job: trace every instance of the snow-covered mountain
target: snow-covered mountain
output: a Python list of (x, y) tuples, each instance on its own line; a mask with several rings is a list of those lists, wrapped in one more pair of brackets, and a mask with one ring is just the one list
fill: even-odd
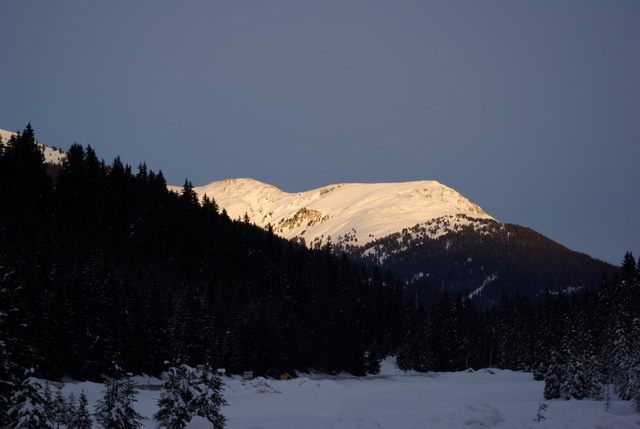
[[(43, 151), (46, 163), (56, 164), (60, 164), (66, 155), (62, 150), (54, 148), (49, 147), (42, 144), (38, 143), (39, 146)], [(7, 143), (12, 135), (16, 134), (16, 133), (0, 129), (0, 137), (3, 143)]]
[[(205, 195), (212, 199), (233, 219), (246, 219), (263, 228), (271, 227), (277, 235), (303, 243), (312, 248), (322, 247), (330, 240), (335, 249), (344, 251), (366, 266), (378, 265), (390, 270), (403, 283), (406, 299), (427, 306), (443, 292), (467, 293), (482, 305), (491, 305), (499, 300), (504, 290), (511, 296), (517, 291), (536, 299), (540, 298), (544, 290), (565, 291), (595, 287), (603, 272), (613, 272), (614, 267), (585, 255), (574, 252), (528, 228), (499, 222), (454, 190), (435, 181), (419, 181), (399, 183), (348, 183), (332, 185), (304, 192), (290, 193), (250, 178), (219, 181), (194, 189), (201, 199)], [(182, 188), (171, 186), (171, 191), (180, 192)]]
[[(493, 219), (480, 208), (454, 190), (435, 181), (419, 181), (399, 183), (348, 183), (332, 185), (309, 191), (296, 193), (287, 193), (275, 187), (252, 179), (244, 178), (214, 182), (194, 189), (201, 198), (205, 195), (215, 200), (221, 209), (225, 209), (230, 218), (244, 218), (246, 213), (252, 223), (265, 228), (271, 225), (275, 233), (287, 239), (303, 240), (309, 247), (327, 243), (330, 237), (332, 243), (364, 245), (369, 242), (439, 218), (453, 219), (451, 223), (463, 226), (471, 222), (470, 218), (483, 219)], [(434, 237), (448, 230), (444, 228), (434, 232)], [(179, 192), (179, 187), (170, 187)]]

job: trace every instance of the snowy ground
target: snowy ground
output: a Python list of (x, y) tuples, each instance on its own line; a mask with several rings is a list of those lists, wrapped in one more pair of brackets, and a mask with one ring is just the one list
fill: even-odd
[[(543, 401), (543, 383), (532, 381), (532, 374), (498, 370), (432, 374), (406, 373), (398, 371), (391, 358), (383, 362), (381, 374), (364, 378), (312, 375), (284, 381), (259, 378), (251, 381), (243, 381), (239, 378), (225, 378), (225, 397), (230, 405), (223, 407), (228, 429), (392, 429), (516, 428), (549, 429), (623, 429), (640, 427), (640, 415), (633, 412), (630, 402), (614, 400), (608, 413), (604, 411), (604, 403), (595, 401)], [(150, 419), (155, 411), (159, 391), (145, 388), (140, 390), (136, 407), (141, 414), (149, 418), (144, 424), (145, 428), (152, 429), (156, 424)], [(91, 409), (101, 394), (103, 385), (92, 383), (65, 383), (63, 393), (74, 392), (77, 398), (83, 390), (87, 394)], [(547, 402), (546, 421), (534, 422), (540, 402)], [(136, 383), (159, 386), (160, 380), (136, 376)], [(191, 429), (204, 429), (208, 426), (201, 421), (193, 420)]]

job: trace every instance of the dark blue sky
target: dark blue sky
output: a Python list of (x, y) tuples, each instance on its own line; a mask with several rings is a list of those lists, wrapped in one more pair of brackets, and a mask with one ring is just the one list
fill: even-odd
[(501, 221), (529, 226), (568, 247), (617, 264), (628, 250), (640, 256), (640, 2), (636, 1), (301, 1), (55, 1), (6, 2), (0, 8), (1, 85), (0, 128), (17, 131), (31, 121), (40, 142), (67, 148), (73, 143), (89, 144), (109, 163), (117, 154), (134, 166), (144, 161), (155, 171), (162, 170), (170, 184), (182, 185), (186, 176), (197, 186), (226, 178), (251, 177), (292, 192), (343, 182), (384, 182), (432, 179), (457, 190)]

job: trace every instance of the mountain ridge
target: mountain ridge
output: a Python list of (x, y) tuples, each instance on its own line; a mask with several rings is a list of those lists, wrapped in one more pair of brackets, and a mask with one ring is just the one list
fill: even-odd
[[(384, 183), (345, 183), (333, 184), (303, 192), (288, 193), (268, 184), (249, 178), (241, 178), (212, 182), (207, 185), (193, 188), (200, 198), (206, 196), (214, 199), (220, 207), (224, 209), (231, 218), (247, 218), (258, 226), (265, 228), (271, 227), (275, 233), (285, 238), (303, 242), (309, 246), (318, 247), (331, 240), (332, 244), (358, 243), (362, 245), (375, 240), (401, 231), (405, 228), (445, 216), (459, 216), (461, 223), (466, 224), (465, 218), (495, 219), (456, 191), (434, 180)], [(170, 186), (172, 190), (179, 192), (180, 187)]]
[[(253, 179), (244, 178), (224, 180), (193, 188), (198, 196), (212, 198), (232, 218), (251, 222), (280, 236), (313, 248), (321, 248), (329, 243), (334, 251), (346, 253), (370, 270), (376, 266), (388, 269), (402, 282), (405, 300), (426, 306), (444, 292), (467, 294), (482, 306), (498, 303), (503, 292), (512, 296), (520, 292), (535, 300), (540, 299), (546, 290), (556, 293), (569, 293), (596, 287), (603, 274), (613, 274), (615, 267), (584, 254), (574, 251), (527, 227), (501, 223), (453, 189), (432, 180), (389, 183), (345, 183), (330, 185), (304, 192), (287, 193), (271, 185)], [(176, 193), (182, 188), (170, 187)]]

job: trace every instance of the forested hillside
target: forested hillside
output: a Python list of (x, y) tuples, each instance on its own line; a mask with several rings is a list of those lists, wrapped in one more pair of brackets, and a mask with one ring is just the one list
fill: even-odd
[(466, 293), (443, 293), (427, 307), (409, 299), (403, 303), (400, 283), (374, 265), (368, 271), (358, 267), (345, 256), (336, 256), (330, 247), (311, 251), (246, 222), (230, 220), (212, 199), (198, 200), (188, 179), (180, 194), (168, 191), (163, 175), (140, 165), (135, 172), (117, 157), (110, 165), (100, 160), (92, 148), (73, 144), (55, 177), (50, 176), (30, 125), (22, 134), (0, 144), (0, 403), (4, 403), (26, 368), (35, 368), (39, 377), (54, 379), (67, 375), (79, 379), (99, 379), (117, 363), (125, 372), (159, 374), (170, 363), (204, 364), (236, 373), (248, 370), (267, 375), (313, 370), (327, 372), (376, 373), (381, 357), (395, 353), (402, 368), (424, 371), (445, 371), (489, 367), (531, 371), (547, 384), (547, 397), (603, 397), (610, 382), (623, 398), (640, 400), (640, 301), (638, 265), (630, 253), (625, 254), (621, 271), (607, 278), (599, 274), (600, 288), (575, 295), (548, 290), (538, 306), (525, 294), (504, 295), (489, 309), (478, 309)]
[(512, 224), (503, 224), (491, 219), (477, 219), (459, 215), (438, 218), (377, 240), (363, 247), (348, 246), (344, 248), (353, 258), (368, 266), (380, 264), (384, 267), (390, 267), (397, 278), (401, 279), (405, 287), (405, 299), (427, 306), (439, 298), (442, 292), (472, 294), (474, 302), (482, 308), (486, 309), (499, 302), (503, 293), (514, 299), (517, 293), (527, 296), (536, 304), (543, 300), (545, 290), (568, 293), (598, 288), (600, 279), (604, 273), (611, 277), (618, 269), (610, 264), (571, 250), (529, 228)]
[(163, 175), (140, 165), (135, 172), (118, 158), (111, 165), (100, 161), (92, 148), (72, 145), (54, 183), (47, 173), (31, 127), (4, 145), (0, 162), (0, 264), (3, 300), (2, 333), (13, 360), (24, 366), (39, 366), (42, 376), (94, 378), (108, 371), (113, 360), (128, 371), (158, 373), (164, 368), (163, 362), (210, 363), (236, 373), (248, 369), (261, 373), (313, 368), (329, 372), (346, 371), (363, 374), (371, 357), (390, 352), (392, 331), (397, 331), (403, 305), (397, 285), (370, 279), (344, 258), (335, 258), (327, 251), (312, 251), (285, 241), (257, 227), (229, 219), (210, 199), (200, 205), (188, 181), (180, 195), (168, 191)]

